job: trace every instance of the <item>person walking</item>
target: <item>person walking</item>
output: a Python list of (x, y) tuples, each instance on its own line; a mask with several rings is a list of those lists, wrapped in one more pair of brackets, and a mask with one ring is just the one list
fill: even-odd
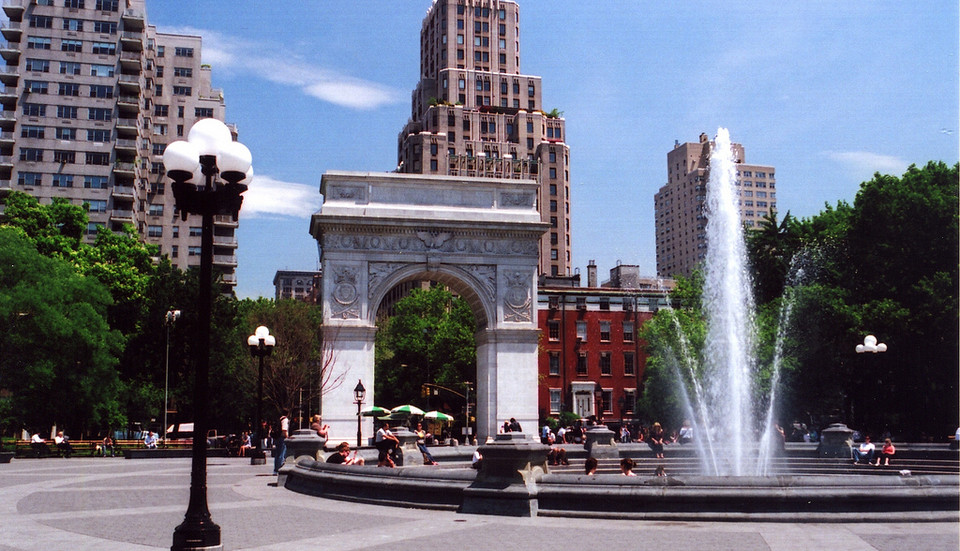
[(290, 423), (287, 410), (284, 411), (279, 420), (280, 427), (275, 437), (274, 474), (278, 474), (280, 468), (284, 463), (286, 452), (286, 443), (285, 441), (289, 434)]

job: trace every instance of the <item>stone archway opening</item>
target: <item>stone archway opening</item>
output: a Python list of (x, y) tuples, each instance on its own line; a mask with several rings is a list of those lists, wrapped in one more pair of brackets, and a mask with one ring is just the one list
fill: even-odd
[[(321, 254), (324, 337), (332, 343), (336, 367), (345, 373), (344, 384), (325, 395), (322, 410), (325, 422), (331, 424), (331, 438), (349, 440), (357, 435), (357, 407), (351, 393), (357, 379), (368, 389), (366, 404), (374, 404), (374, 347), (376, 311), (387, 292), (401, 282), (419, 278), (443, 283), (463, 297), (475, 313), (477, 324), (477, 435), (481, 442), (495, 434), (499, 420), (516, 417), (530, 434), (535, 434), (537, 422), (537, 331), (535, 311), (539, 241), (548, 226), (541, 222), (536, 203), (538, 186), (534, 181), (341, 172), (329, 172), (322, 177), (323, 207), (311, 219), (311, 233), (318, 241)], [(360, 423), (363, 436), (372, 436), (372, 423)]]

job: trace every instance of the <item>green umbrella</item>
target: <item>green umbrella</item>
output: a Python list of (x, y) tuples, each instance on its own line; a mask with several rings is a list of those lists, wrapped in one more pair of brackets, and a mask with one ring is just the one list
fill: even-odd
[(394, 408), (390, 412), (394, 415), (423, 415), (424, 411), (417, 407), (412, 405), (402, 405)]
[(382, 407), (376, 406), (371, 406), (366, 408), (361, 411), (361, 416), (380, 417), (389, 414), (390, 410)]
[(424, 414), (424, 419), (433, 420), (440, 422), (449, 422), (454, 421), (454, 417), (450, 415), (437, 411), (431, 411)]

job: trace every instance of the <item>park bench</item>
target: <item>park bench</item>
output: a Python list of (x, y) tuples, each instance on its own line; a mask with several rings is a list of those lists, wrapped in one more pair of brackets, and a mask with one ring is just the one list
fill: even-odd
[[(101, 438), (96, 440), (70, 440), (74, 456), (81, 456), (94, 457), (103, 455)], [(112, 454), (117, 457), (123, 457), (123, 450), (144, 448), (143, 440), (135, 439), (118, 439)], [(17, 440), (15, 452), (17, 458), (24, 458), (37, 457), (37, 452), (32, 448), (30, 440)], [(60, 451), (52, 441), (47, 441), (45, 450), (41, 453), (40, 457), (57, 457), (62, 455)], [(190, 448), (190, 443), (168, 443), (167, 448)]]

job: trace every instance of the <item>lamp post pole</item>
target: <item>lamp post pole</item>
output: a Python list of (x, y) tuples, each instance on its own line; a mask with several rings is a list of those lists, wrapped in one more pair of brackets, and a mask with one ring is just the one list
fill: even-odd
[(361, 380), (358, 379), (358, 383), (354, 390), (355, 404), (356, 402), (358, 410), (357, 413), (357, 449), (359, 449), (362, 445), (361, 404), (362, 406), (366, 391)]
[(181, 314), (180, 310), (175, 310), (171, 309), (166, 312), (164, 324), (166, 328), (166, 343), (165, 366), (165, 381), (164, 402), (163, 425), (163, 447), (166, 448), (166, 439), (168, 424), (167, 414), (169, 409), (168, 403), (169, 370), (170, 332), (170, 328), (179, 318)]
[(251, 465), (261, 465), (265, 464), (265, 454), (262, 448), (262, 439), (263, 435), (261, 434), (263, 391), (263, 378), (264, 358), (270, 355), (276, 343), (275, 337), (270, 335), (267, 327), (263, 326), (258, 326), (255, 333), (248, 338), (247, 342), (252, 355), (259, 358), (258, 389), (255, 427), (256, 435), (256, 445), (255, 450), (251, 457)]
[[(194, 436), (193, 440), (190, 497), (184, 521), (174, 529), (172, 551), (194, 550), (222, 550), (220, 527), (213, 522), (207, 504), (206, 463), (207, 448), (210, 332), (212, 301), (212, 280), (214, 215), (231, 214), (236, 221), (243, 199), (240, 194), (248, 188), (242, 182), (251, 176), (251, 156), (249, 150), (241, 144), (233, 141), (231, 131), (219, 120), (209, 118), (198, 121), (190, 130), (186, 141), (176, 141), (166, 147), (163, 158), (168, 175), (173, 181), (172, 190), (183, 221), (189, 213), (202, 216), (201, 251), (197, 308), (198, 318), (197, 351), (194, 393)], [(200, 185), (191, 183), (199, 167), (202, 177)], [(218, 172), (222, 182), (217, 181)]]
[[(855, 348), (856, 354), (875, 353), (883, 353), (887, 351), (887, 345), (884, 343), (879, 343), (877, 339), (874, 335), (866, 335), (862, 344), (858, 344)], [(869, 396), (875, 396), (876, 392), (870, 392)], [(875, 380), (873, 377), (871, 380)]]

